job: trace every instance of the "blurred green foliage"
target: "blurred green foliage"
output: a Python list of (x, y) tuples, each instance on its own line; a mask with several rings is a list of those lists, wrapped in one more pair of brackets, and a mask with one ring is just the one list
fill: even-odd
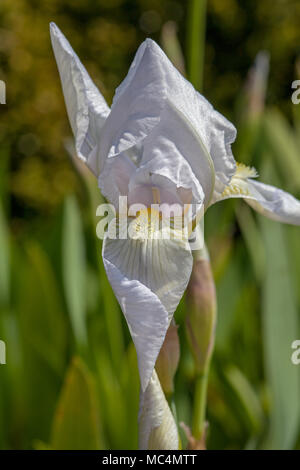
[[(0, 339), (6, 340), (7, 365), (0, 365), (0, 449), (90, 448), (133, 449), (137, 447), (137, 422), (139, 386), (135, 351), (125, 322), (105, 274), (101, 258), (101, 244), (95, 233), (97, 204), (102, 200), (93, 177), (71, 159), (67, 150), (70, 133), (57, 71), (49, 40), (48, 23), (54, 20), (67, 36), (110, 104), (115, 88), (125, 75), (136, 48), (147, 35), (159, 41), (182, 71), (189, 44), (186, 39), (189, 27), (187, 8), (190, 2), (147, 0), (70, 0), (18, 1), (2, 0), (0, 7), (0, 78), (7, 83), (7, 105), (1, 105), (0, 138)], [(208, 392), (209, 448), (300, 448), (300, 366), (291, 365), (291, 342), (299, 337), (300, 285), (299, 228), (279, 225), (255, 215), (242, 201), (228, 201), (210, 208), (205, 219), (206, 234), (216, 281), (219, 306), (217, 336)], [(204, 77), (204, 93), (213, 104), (234, 122), (238, 129), (238, 138), (233, 150), (237, 159), (256, 166), (264, 179), (300, 196), (300, 108), (291, 104), (291, 82), (296, 78), (295, 65), (300, 45), (300, 3), (292, 0), (238, 0), (208, 0)], [(176, 401), (178, 420), (190, 424), (194, 372), (183, 328), (185, 304), (183, 299), (176, 313), (181, 343), (181, 358), (176, 380)], [(270, 52), (270, 75), (265, 95), (248, 73), (257, 53), (263, 48)]]

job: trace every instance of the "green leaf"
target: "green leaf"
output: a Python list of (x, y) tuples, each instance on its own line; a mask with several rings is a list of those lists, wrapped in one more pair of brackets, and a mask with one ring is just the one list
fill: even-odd
[[(217, 351), (221, 350), (224, 351), (230, 349), (231, 342), (230, 341), (231, 334), (234, 327), (235, 315), (239, 300), (242, 295), (243, 280), (242, 275), (238, 261), (238, 256), (234, 256), (231, 261), (227, 266), (225, 271), (222, 277), (217, 284), (218, 315), (216, 334), (216, 342), (215, 346)], [(234, 253), (237, 254), (237, 249)]]
[(93, 379), (90, 373), (80, 358), (75, 356), (67, 373), (57, 407), (53, 423), (51, 446), (52, 449), (61, 450), (95, 450), (100, 449), (101, 445), (97, 402)]
[(63, 223), (62, 248), (62, 261), (63, 277), (65, 293), (67, 303), (71, 322), (76, 341), (79, 348), (86, 345), (87, 341), (87, 336), (85, 319), (86, 311), (86, 272), (85, 243), (80, 212), (76, 200), (74, 196), (70, 196), (65, 202)]
[[(123, 444), (132, 437), (126, 434), (130, 427), (127, 420), (126, 397), (120, 383), (120, 372), (116, 373), (111, 363), (111, 357), (107, 350), (103, 348), (103, 351), (98, 353), (96, 360), (98, 387), (102, 402), (105, 403), (105, 409), (103, 409), (103, 416), (105, 416), (105, 421), (110, 439), (115, 449), (124, 449), (128, 448)], [(130, 419), (137, 419), (137, 417), (130, 416)], [(119, 370), (123, 367), (120, 361)]]
[(260, 282), (263, 276), (263, 269), (265, 261), (264, 256), (264, 249), (263, 244), (261, 239), (261, 235), (258, 228), (252, 210), (245, 204), (243, 203), (236, 206), (236, 214), (238, 223), (240, 228), (252, 262), (256, 277)]
[(65, 355), (67, 343), (66, 334), (67, 323), (65, 319), (62, 304), (58, 288), (52, 267), (46, 254), (36, 242), (32, 241), (26, 245), (27, 258), (21, 272), (21, 284), (18, 297), (22, 332), (24, 339), (33, 349), (34, 353), (39, 355), (60, 377), (65, 366)]
[(10, 280), (10, 250), (9, 235), (8, 228), (3, 209), (2, 205), (0, 200), (0, 245), (1, 249), (0, 262), (0, 305), (8, 305), (9, 300)]
[(266, 253), (266, 268), (263, 286), (263, 338), (264, 360), (268, 384), (270, 389), (271, 403), (270, 428), (266, 439), (262, 447), (269, 449), (289, 449), (294, 446), (299, 427), (300, 409), (300, 369), (291, 363), (291, 345), (294, 340), (299, 338), (299, 332), (298, 317), (289, 261), (285, 227), (277, 223), (265, 219), (261, 219), (261, 224)]
[(242, 371), (231, 364), (225, 371), (225, 376), (233, 391), (242, 411), (251, 433), (256, 434), (261, 431), (264, 420), (264, 415), (262, 409), (261, 404), (256, 392)]
[(187, 53), (188, 61), (188, 78), (197, 90), (202, 91), (204, 62), (205, 40), (206, 10), (206, 0), (189, 0), (188, 21), (187, 28), (188, 38), (188, 49)]
[[(138, 419), (140, 384), (136, 351), (133, 342), (131, 342), (124, 356), (121, 368), (120, 377), (121, 385), (124, 392), (124, 396), (126, 400), (127, 423), (126, 426), (129, 432), (126, 440), (128, 444), (126, 448), (134, 450), (137, 446), (138, 438)], [(132, 418), (136, 417), (136, 419)]]
[(296, 136), (285, 117), (277, 111), (273, 110), (266, 113), (264, 117), (264, 127), (267, 140), (269, 146), (269, 150), (274, 157), (281, 173), (285, 178), (289, 185), (289, 188), (296, 190), (300, 190), (300, 182), (299, 178), (300, 170), (300, 162), (299, 147)]
[(102, 317), (105, 324), (106, 332), (106, 338), (112, 362), (116, 373), (118, 371), (124, 355), (124, 340), (122, 326), (122, 313), (113, 291), (109, 283), (104, 267), (102, 259), (101, 260), (99, 255), (99, 266), (100, 284), (102, 304), (103, 307), (102, 312)]
[(16, 256), (14, 251), (14, 275), (17, 279), (15, 284), (14, 297), (16, 304), (16, 316), (10, 315), (12, 321), (15, 317), (15, 321), (6, 324), (6, 329), (11, 332), (7, 345), (8, 349), (13, 357), (9, 359), (8, 368), (12, 376), (13, 413), (17, 415), (15, 419), (16, 433), (20, 425), (24, 427), (23, 438), (27, 444), (34, 439), (46, 441), (49, 434), (49, 427), (54, 411), (54, 406), (63, 376), (66, 363), (67, 345), (67, 321), (56, 279), (48, 257), (39, 244), (32, 239), (26, 245), (26, 257)]

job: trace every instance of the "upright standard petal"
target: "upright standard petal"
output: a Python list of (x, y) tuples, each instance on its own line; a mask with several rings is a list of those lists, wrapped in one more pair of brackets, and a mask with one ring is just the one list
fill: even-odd
[[(160, 48), (154, 41), (147, 39), (139, 48), (127, 76), (116, 92), (110, 114), (103, 129), (103, 139), (102, 154), (111, 157), (119, 154), (129, 148), (141, 144), (146, 137), (151, 141), (152, 133), (157, 125), (164, 120), (166, 128), (172, 114), (176, 120), (176, 132), (172, 137), (174, 146), (178, 148), (182, 147), (182, 131), (185, 135), (186, 151), (184, 155), (204, 189), (206, 198), (205, 204), (207, 205), (213, 188), (215, 175), (218, 181), (218, 186), (222, 187), (228, 184), (235, 171), (235, 161), (231, 152), (231, 143), (235, 140), (236, 130), (224, 117), (217, 113), (205, 98), (195, 91), (193, 87), (175, 68)], [(189, 146), (190, 140), (192, 149), (197, 141), (196, 151), (190, 151)]]
[(156, 373), (154, 370), (145, 393), (141, 393), (140, 401), (139, 422), (139, 450), (178, 450), (179, 444), (178, 433), (175, 421), (167, 402)]
[(108, 159), (104, 162), (103, 168), (98, 178), (98, 185), (104, 197), (106, 197), (115, 207), (118, 211), (119, 201), (119, 196), (128, 196), (130, 178), (136, 172), (136, 167), (129, 157), (126, 151), (116, 157)]
[(75, 53), (67, 40), (55, 24), (51, 22), (50, 31), (52, 44), (61, 80), (67, 110), (71, 126), (75, 139), (75, 145), (78, 156), (85, 161), (88, 166), (97, 177), (100, 173), (103, 163), (99, 159), (99, 145), (102, 128), (110, 110), (101, 94), (92, 81), (86, 70)]
[[(141, 154), (139, 170), (133, 179), (137, 178), (139, 171), (142, 172), (148, 171), (151, 175), (159, 175), (166, 178), (176, 185), (177, 188), (183, 188), (187, 190), (191, 190), (193, 198), (190, 203), (201, 204), (211, 198), (214, 186), (214, 167), (208, 154), (206, 158), (199, 158), (199, 150), (201, 143), (196, 135), (182, 119), (179, 113), (167, 102), (161, 114), (161, 119), (149, 135), (144, 139)], [(203, 153), (207, 150), (202, 147)]]
[(223, 193), (215, 198), (212, 203), (229, 198), (244, 198), (247, 203), (254, 209), (263, 215), (273, 220), (289, 224), (300, 225), (300, 201), (288, 193), (278, 188), (253, 180), (257, 175), (256, 170), (248, 167), (242, 164), (237, 164), (237, 171), (230, 183), (223, 192)]
[[(119, 238), (113, 239), (105, 238), (103, 248), (103, 258), (107, 275), (127, 321), (137, 351), (138, 361), (142, 390), (145, 391), (153, 371), (158, 354), (165, 338), (166, 332), (175, 310), (186, 288), (192, 269), (192, 254), (187, 239), (181, 239), (181, 234), (177, 235), (175, 229), (164, 227), (161, 231), (150, 225), (146, 227), (147, 222), (143, 221), (143, 214), (129, 222), (129, 231), (131, 238), (123, 239)], [(167, 239), (171, 235), (175, 239)], [(116, 237), (120, 236), (119, 230)]]

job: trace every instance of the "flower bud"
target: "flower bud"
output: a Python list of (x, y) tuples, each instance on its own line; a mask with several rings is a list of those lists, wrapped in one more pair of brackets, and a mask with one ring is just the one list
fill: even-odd
[(216, 319), (216, 297), (215, 286), (209, 259), (207, 253), (199, 255), (194, 261), (192, 273), (187, 290), (187, 302), (188, 306), (185, 321), (187, 335), (191, 350), (194, 357), (197, 373), (203, 373), (210, 360), (213, 348)]
[(163, 390), (167, 397), (173, 393), (174, 389), (174, 377), (178, 366), (180, 353), (180, 347), (178, 333), (178, 327), (173, 320), (169, 327), (163, 344), (157, 359), (155, 367), (157, 373)]

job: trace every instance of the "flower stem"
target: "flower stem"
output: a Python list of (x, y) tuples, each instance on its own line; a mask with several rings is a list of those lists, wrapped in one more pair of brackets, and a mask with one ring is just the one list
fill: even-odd
[(208, 373), (209, 367), (207, 367), (202, 373), (198, 373), (196, 379), (195, 383), (194, 406), (193, 412), (192, 433), (195, 439), (200, 440), (203, 438), (205, 430), (206, 405), (207, 397)]
[(187, 29), (188, 39), (188, 49), (187, 53), (188, 63), (188, 77), (191, 82), (198, 91), (202, 91), (203, 79), (204, 58), (205, 42), (206, 14), (206, 6), (207, 0), (189, 0), (188, 25)]

